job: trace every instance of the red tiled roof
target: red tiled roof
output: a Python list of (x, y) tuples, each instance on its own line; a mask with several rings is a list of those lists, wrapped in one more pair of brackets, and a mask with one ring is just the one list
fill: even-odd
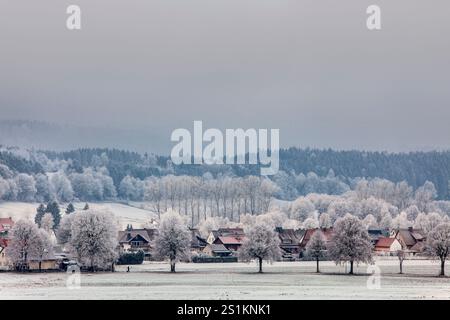
[(9, 228), (13, 227), (14, 223), (14, 221), (10, 218), (0, 218), (0, 233), (8, 228)]
[(380, 237), (377, 242), (375, 246), (375, 247), (382, 248), (390, 248), (390, 247), (394, 242), (396, 240), (395, 238), (381, 237)]
[(242, 244), (243, 238), (239, 237), (227, 236), (219, 236), (218, 238), (222, 244), (232, 245), (233, 244)]

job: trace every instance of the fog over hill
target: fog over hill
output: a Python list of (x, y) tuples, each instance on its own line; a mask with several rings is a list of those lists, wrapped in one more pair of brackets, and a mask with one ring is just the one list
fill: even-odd
[(163, 137), (150, 130), (135, 130), (131, 128), (119, 128), (107, 126), (82, 126), (74, 124), (19, 120), (0, 120), (0, 144), (8, 146), (18, 146), (24, 148), (30, 148), (48, 150), (62, 151), (80, 148), (91, 148), (98, 147), (123, 149), (141, 152), (148, 152), (167, 153), (168, 147), (170, 142), (169, 135)]

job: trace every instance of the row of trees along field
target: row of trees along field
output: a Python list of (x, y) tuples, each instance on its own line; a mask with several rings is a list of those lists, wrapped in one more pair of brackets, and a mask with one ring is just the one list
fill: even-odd
[[(85, 210), (65, 215), (56, 231), (58, 242), (71, 250), (81, 264), (92, 271), (99, 269), (109, 269), (114, 271), (114, 265), (118, 258), (117, 247), (117, 225), (112, 215), (105, 212), (89, 210)], [(334, 225), (332, 238), (327, 244), (320, 230), (316, 232), (309, 242), (306, 249), (306, 254), (317, 260), (317, 270), (319, 273), (319, 259), (324, 258), (340, 263), (350, 263), (350, 274), (354, 274), (354, 263), (372, 263), (372, 246), (367, 229), (362, 220), (357, 217), (348, 214), (337, 219)], [(51, 213), (46, 213), (42, 219), (40, 226), (28, 220), (20, 220), (12, 227), (10, 244), (7, 249), (7, 253), (17, 270), (24, 270), (30, 258), (41, 262), (48, 256), (52, 254), (53, 246), (50, 236), (53, 228), (53, 222)], [(273, 262), (281, 257), (280, 241), (274, 228), (275, 222), (269, 224), (265, 215), (253, 216), (243, 225), (246, 237), (238, 252), (241, 261), (258, 261), (258, 272), (263, 272), (263, 261)], [(190, 247), (191, 235), (183, 216), (174, 211), (170, 211), (162, 215), (158, 227), (159, 231), (154, 242), (154, 256), (160, 259), (167, 259), (170, 263), (170, 272), (176, 272), (176, 262), (188, 260), (190, 256)], [(450, 222), (441, 221), (427, 233), (427, 253), (441, 260), (440, 275), (445, 275), (445, 264), (450, 248)]]

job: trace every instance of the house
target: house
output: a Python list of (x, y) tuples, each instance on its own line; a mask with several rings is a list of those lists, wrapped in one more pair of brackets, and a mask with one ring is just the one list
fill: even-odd
[(244, 236), (236, 235), (237, 236), (233, 236), (229, 235), (231, 236), (220, 236), (215, 240), (213, 244), (220, 244), (224, 245), (227, 249), (233, 252), (235, 252), (239, 249), (242, 244), (242, 243), (245, 238)]
[(210, 256), (219, 257), (229, 256), (233, 253), (231, 251), (226, 248), (223, 244), (207, 244), (207, 246), (203, 249), (203, 253)]
[(4, 239), (0, 238), (0, 270), (8, 270), (9, 268), (10, 263), (9, 260), (6, 255), (6, 249), (8, 244), (6, 239)]
[(0, 218), (0, 237), (5, 238), (9, 237), (8, 236), (8, 231), (13, 227), (14, 223), (14, 222), (11, 217), (7, 218)]
[(368, 229), (368, 233), (370, 238), (370, 240), (373, 246), (375, 246), (379, 239), (383, 237), (389, 237), (389, 231), (384, 229), (377, 229), (371, 228), (373, 229)]
[(129, 228), (124, 231), (119, 231), (119, 250), (122, 252), (134, 252), (139, 250), (143, 250), (147, 255), (151, 249), (151, 243), (154, 239), (158, 233), (158, 229), (148, 229), (146, 228), (142, 229), (137, 229)]
[(209, 235), (207, 239), (206, 238), (207, 242), (211, 244), (214, 243), (219, 236), (235, 236), (244, 237), (245, 235), (244, 230), (241, 228), (220, 228), (217, 230), (212, 230)]
[[(317, 229), (307, 229), (300, 243), (300, 248), (302, 251), (305, 250), (306, 247), (309, 241), (313, 235), (319, 229), (315, 228)], [(331, 239), (333, 235), (333, 229), (331, 228), (321, 228), (320, 230), (324, 236), (325, 238), (326, 243), (327, 243), (332, 240)]]
[(285, 254), (297, 256), (301, 253), (300, 243), (305, 233), (305, 230), (284, 229), (278, 226), (275, 230), (279, 236), (280, 242), (280, 248), (282, 249), (283, 255)]
[(402, 246), (402, 249), (405, 250), (414, 255), (414, 254), (423, 252), (424, 246), (425, 248), (425, 243), (426, 239), (422, 230), (420, 229), (415, 229), (411, 227), (406, 229), (400, 229), (394, 230), (391, 234), (391, 238), (395, 238), (399, 241)]
[(374, 250), (376, 254), (384, 255), (389, 254), (395, 253), (400, 250), (402, 250), (402, 246), (400, 242), (395, 238), (385, 237), (380, 237), (377, 241), (374, 247)]
[(201, 236), (198, 230), (199, 229), (190, 228), (191, 236), (191, 251), (201, 253), (208, 244), (208, 242), (203, 238)]

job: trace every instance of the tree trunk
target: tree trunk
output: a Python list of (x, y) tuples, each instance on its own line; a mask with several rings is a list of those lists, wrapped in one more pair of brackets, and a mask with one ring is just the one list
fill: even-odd
[(316, 273), (320, 273), (319, 266), (319, 259), (317, 256), (316, 261)]
[(171, 260), (170, 265), (170, 270), (173, 274), (174, 273), (176, 272), (175, 267), (175, 261)]
[(445, 276), (445, 258), (441, 258), (441, 267), (440, 276)]
[(350, 270), (349, 274), (353, 274), (353, 266), (354, 262), (352, 261), (350, 261)]
[(39, 272), (43, 271), (42, 270), (41, 265), (42, 267), (42, 261), (39, 261)]
[(403, 273), (402, 267), (403, 261), (400, 261), (400, 274), (404, 274)]
[(262, 258), (258, 258), (259, 266), (259, 273), (260, 273), (264, 272), (262, 270)]

